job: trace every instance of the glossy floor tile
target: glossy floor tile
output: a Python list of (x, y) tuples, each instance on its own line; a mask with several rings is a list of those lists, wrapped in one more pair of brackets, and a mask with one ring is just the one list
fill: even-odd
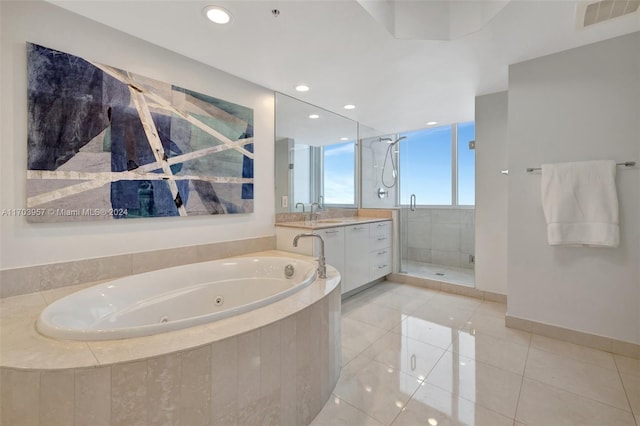
[(458, 426), (525, 426), (602, 425), (640, 426), (640, 360), (621, 356), (508, 328), (504, 324), (506, 305), (385, 281), (343, 301), (342, 328), (343, 366), (340, 378), (327, 404), (311, 424), (315, 426), (327, 425)]

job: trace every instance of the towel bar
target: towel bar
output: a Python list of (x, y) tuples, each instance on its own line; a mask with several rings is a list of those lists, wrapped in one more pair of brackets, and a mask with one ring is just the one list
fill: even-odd
[[(616, 165), (620, 166), (629, 167), (633, 167), (637, 164), (636, 163), (635, 161), (628, 161), (626, 162), (616, 163)], [(528, 172), (532, 172), (537, 170), (541, 170), (541, 167), (536, 167), (538, 168), (527, 168), (526, 171)]]

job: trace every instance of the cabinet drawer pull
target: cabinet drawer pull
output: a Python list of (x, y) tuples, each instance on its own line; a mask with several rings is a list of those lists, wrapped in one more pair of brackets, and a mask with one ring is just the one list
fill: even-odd
[(363, 227), (356, 226), (351, 229), (355, 230), (361, 230), (366, 228)]
[(331, 231), (324, 231), (326, 235), (327, 234), (335, 234), (339, 232), (339, 230), (333, 230)]
[(387, 224), (385, 223), (380, 223), (376, 226), (381, 227), (387, 226)]
[(385, 250), (381, 251), (380, 251), (376, 254), (380, 255), (385, 254), (388, 252)]
[(378, 269), (383, 269), (387, 267), (389, 265), (383, 264), (385, 265), (378, 266)]
[(379, 241), (383, 241), (387, 239), (387, 237), (380, 237), (376, 239)]

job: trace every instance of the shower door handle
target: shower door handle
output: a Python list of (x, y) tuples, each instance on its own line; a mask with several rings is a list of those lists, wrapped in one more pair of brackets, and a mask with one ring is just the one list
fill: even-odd
[(411, 194), (410, 199), (410, 209), (411, 211), (415, 211), (416, 209), (416, 196), (415, 194)]

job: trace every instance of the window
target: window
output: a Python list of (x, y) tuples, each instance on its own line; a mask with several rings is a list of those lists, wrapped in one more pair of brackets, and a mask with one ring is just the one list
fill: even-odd
[(323, 151), (323, 174), (323, 184), (324, 204), (337, 205), (352, 206), (356, 204), (355, 195), (355, 142), (347, 142), (338, 144), (324, 146)]
[(400, 191), (400, 204), (405, 205), (410, 204), (412, 194), (416, 196), (415, 201), (417, 205), (442, 206), (475, 205), (475, 151), (469, 148), (469, 142), (475, 139), (475, 122), (464, 123), (418, 130), (400, 134), (408, 138), (399, 143)]

